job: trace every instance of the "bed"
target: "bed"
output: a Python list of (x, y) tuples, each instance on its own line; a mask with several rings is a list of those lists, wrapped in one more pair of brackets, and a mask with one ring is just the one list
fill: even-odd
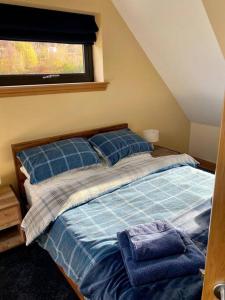
[[(71, 192), (73, 205), (68, 205), (67, 201), (63, 202), (68, 188), (62, 183), (58, 184), (57, 189), (53, 186), (44, 187), (35, 194), (46, 199), (60, 189), (61, 193), (60, 199), (63, 203), (63, 209), (59, 209), (55, 215), (51, 216), (44, 229), (40, 226), (35, 235), (32, 228), (32, 238), (27, 232), (28, 242), (34, 239), (49, 253), (79, 297), (81, 299), (129, 299), (201, 299), (202, 279), (200, 274), (162, 281), (135, 288), (130, 285), (122, 261), (115, 233), (132, 225), (149, 222), (153, 220), (164, 219), (185, 231), (202, 251), (206, 252), (211, 201), (214, 184), (214, 175), (195, 168), (195, 161), (186, 155), (175, 155), (169, 157), (150, 159), (146, 156), (136, 158), (109, 169), (100, 170), (94, 169), (82, 178), (82, 194), (80, 189), (81, 181), (77, 182), (75, 176), (67, 185), (77, 187)], [(12, 146), (20, 194), (21, 204), (25, 212), (27, 205), (26, 193), (24, 186), (25, 178), (20, 169), (21, 165), (16, 156), (19, 151), (35, 146), (72, 137), (90, 137), (99, 132), (105, 132), (129, 127), (126, 123), (119, 125), (78, 133), (17, 144)], [(33, 219), (36, 229), (40, 218), (44, 219), (40, 209), (37, 220)], [(51, 198), (53, 212), (57, 205), (54, 198)]]

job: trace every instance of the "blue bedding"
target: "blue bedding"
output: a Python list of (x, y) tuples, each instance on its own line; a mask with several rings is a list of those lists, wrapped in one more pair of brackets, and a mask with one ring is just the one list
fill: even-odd
[(154, 300), (175, 299), (200, 299), (202, 284), (201, 274), (182, 277), (171, 280), (165, 280), (139, 287), (131, 287), (123, 264), (116, 237), (116, 233), (137, 224), (151, 222), (155, 220), (166, 220), (185, 231), (202, 251), (206, 250), (211, 200), (214, 183), (214, 175), (188, 166), (174, 168), (146, 176), (127, 185), (98, 197), (83, 205), (70, 209), (57, 218), (55, 222), (39, 237), (38, 241), (41, 246), (48, 251), (56, 263), (63, 267), (68, 276), (78, 283), (83, 294), (90, 299), (102, 299), (106, 300), (117, 299), (123, 300), (127, 299), (131, 300), (148, 299)]

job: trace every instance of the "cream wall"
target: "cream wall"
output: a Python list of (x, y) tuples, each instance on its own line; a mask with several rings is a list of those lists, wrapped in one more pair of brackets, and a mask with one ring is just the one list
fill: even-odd
[[(189, 122), (169, 90), (151, 64), (127, 27), (109, 0), (71, 0), (63, 1), (59, 0), (35, 1), (11, 1), (15, 3), (34, 5), (41, 7), (98, 13), (101, 21), (103, 52), (104, 74), (105, 80), (111, 82), (106, 92), (93, 92), (37, 96), (32, 96), (9, 98), (0, 98), (0, 175), (4, 184), (15, 182), (15, 177), (10, 145), (22, 141), (64, 133), (124, 122), (128, 122), (132, 129), (140, 133), (146, 128), (158, 128), (160, 132), (160, 144), (182, 151), (187, 151), (189, 138)], [(10, 1), (0, 1), (6, 3), (10, 3)]]
[[(143, 0), (138, 2), (137, 0), (112, 0), (121, 15), (124, 19), (158, 72), (173, 94), (191, 122), (194, 122), (192, 128), (190, 139), (190, 152), (204, 159), (215, 161), (217, 149), (217, 135), (212, 135), (217, 131), (214, 126), (219, 126), (224, 93), (225, 73), (225, 63), (221, 48), (225, 49), (225, 28), (224, 24), (225, 16), (225, 0), (187, 0), (183, 1), (177, 0), (168, 1), (158, 0)], [(212, 126), (204, 126), (197, 123), (207, 124)]]
[(168, 87), (191, 122), (196, 122), (218, 126), (220, 123), (220, 115), (223, 99), (225, 76), (225, 62), (220, 48), (204, 7), (201, 0), (173, 0), (169, 1), (159, 0), (143, 0), (139, 1), (135, 0), (113, 0), (113, 2), (131, 30), (148, 57)]
[(195, 123), (191, 123), (190, 141), (189, 148), (189, 153), (194, 156), (197, 157), (213, 162), (216, 162), (219, 138), (220, 128), (215, 126), (211, 126), (203, 124)]
[[(219, 135), (220, 127), (210, 126), (202, 124), (195, 123), (191, 123), (191, 129), (189, 150), (191, 154), (216, 163), (218, 149)], [(225, 16), (225, 0), (203, 0), (204, 5), (209, 19), (216, 36), (224, 57), (225, 57), (225, 28), (224, 24)], [(225, 81), (224, 86), (225, 88)]]
[(223, 0), (203, 0), (203, 3), (207, 12), (209, 18), (219, 43), (224, 56), (225, 58), (225, 28), (224, 24), (225, 16), (225, 1)]

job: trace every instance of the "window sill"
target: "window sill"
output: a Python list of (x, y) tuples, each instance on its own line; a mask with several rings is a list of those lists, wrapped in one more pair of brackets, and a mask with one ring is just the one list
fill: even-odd
[(20, 96), (37, 95), (51, 94), (66, 93), (84, 92), (95, 91), (102, 91), (106, 90), (109, 83), (107, 82), (85, 82), (81, 83), (72, 83), (54, 84), (38, 85), (34, 85), (12, 86), (4, 86), (0, 87), (0, 97), (16, 97)]

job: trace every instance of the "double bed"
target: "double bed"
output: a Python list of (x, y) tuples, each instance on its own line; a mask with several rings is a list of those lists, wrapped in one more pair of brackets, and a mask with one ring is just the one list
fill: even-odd
[(117, 240), (116, 233), (133, 225), (151, 222), (155, 220), (166, 220), (186, 233), (202, 252), (206, 251), (211, 204), (214, 185), (214, 175), (200, 170), (196, 168), (196, 161), (186, 154), (155, 158), (145, 154), (123, 159), (112, 167), (104, 166), (66, 174), (53, 181), (46, 181), (35, 187), (31, 185), (21, 171), (21, 164), (17, 157), (18, 152), (26, 149), (73, 137), (90, 137), (98, 133), (127, 128), (128, 124), (120, 124), (115, 126), (107, 127), (80, 133), (66, 135), (17, 144), (12, 146), (20, 194), (21, 204), (25, 211), (28, 204), (27, 195), (29, 195), (29, 204), (30, 208), (24, 219), (23, 226), (26, 232), (27, 244), (36, 241), (48, 252), (76, 292), (80, 299), (102, 299), (106, 300), (117, 299), (121, 300), (152, 299), (200, 299), (202, 287), (202, 277), (200, 273), (168, 280), (164, 280), (137, 287), (131, 286), (124, 267)]

